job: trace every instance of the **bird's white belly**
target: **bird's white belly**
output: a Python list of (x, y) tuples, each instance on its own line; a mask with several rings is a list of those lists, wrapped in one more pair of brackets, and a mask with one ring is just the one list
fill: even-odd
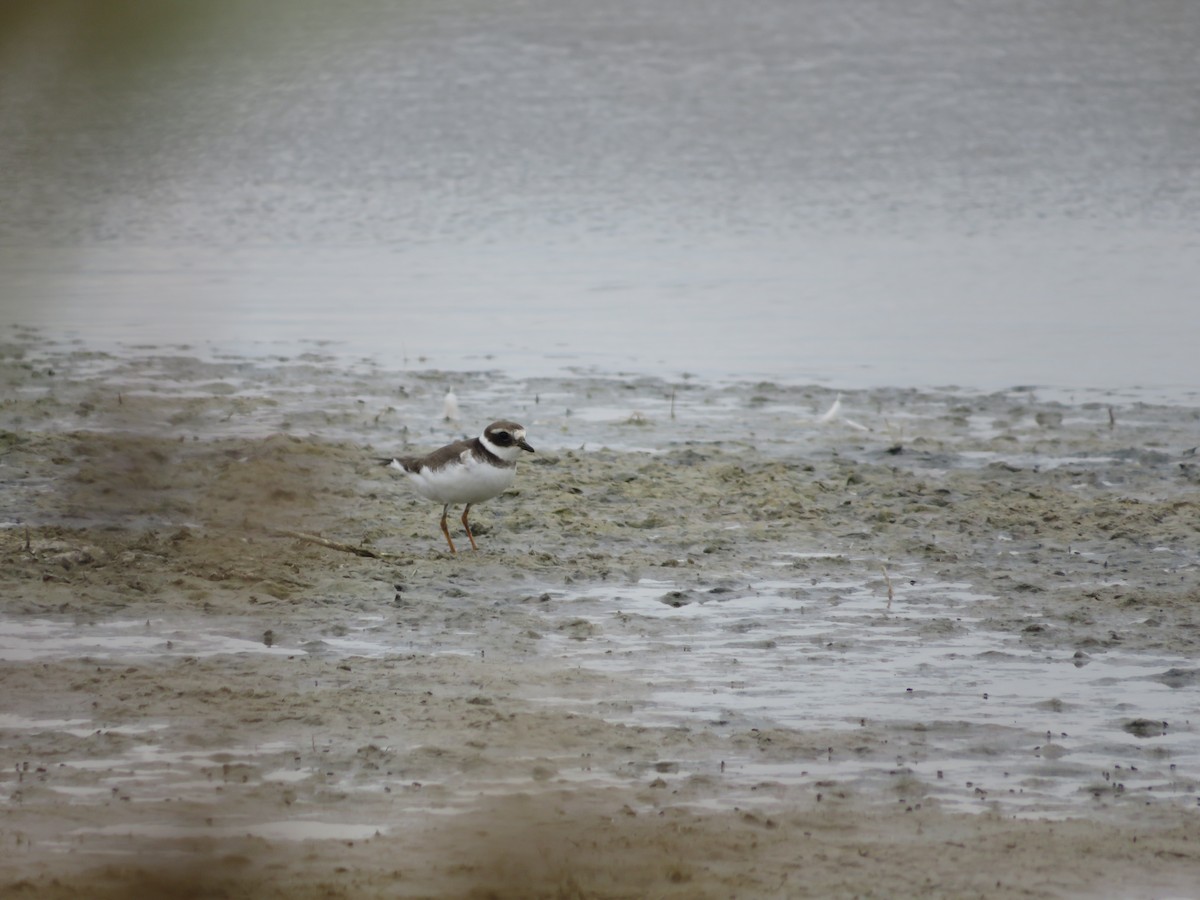
[(468, 456), (465, 465), (451, 466), (438, 470), (424, 468), (408, 476), (418, 494), (427, 499), (442, 503), (478, 503), (498, 495), (511, 485), (515, 476), (516, 466), (501, 467), (477, 462)]

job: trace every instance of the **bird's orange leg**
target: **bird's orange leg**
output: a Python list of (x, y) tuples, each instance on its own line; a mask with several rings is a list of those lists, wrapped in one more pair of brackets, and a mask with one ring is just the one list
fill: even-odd
[(457, 551), (451, 539), (448, 528), (447, 519), (448, 504), (443, 506), (443, 513), (440, 521), (441, 529), (447, 541), (451, 553), (456, 555)]
[(473, 550), (478, 550), (477, 546), (469, 525), (468, 516), (471, 504), (467, 504), (464, 509), (463, 515), (461, 520), (465, 528)]

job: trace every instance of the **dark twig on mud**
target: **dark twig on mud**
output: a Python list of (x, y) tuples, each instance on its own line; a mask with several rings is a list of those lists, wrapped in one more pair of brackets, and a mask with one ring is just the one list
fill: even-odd
[(279, 536), (289, 537), (315, 544), (331, 549), (349, 553), (362, 557), (377, 559), (385, 559), (384, 555), (367, 548), (331, 540), (320, 536), (302, 532), (284, 529), (277, 529), (271, 532)]

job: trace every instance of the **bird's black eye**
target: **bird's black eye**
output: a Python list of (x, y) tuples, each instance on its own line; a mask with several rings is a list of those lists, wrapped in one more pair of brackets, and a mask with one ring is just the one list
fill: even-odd
[(499, 431), (494, 433), (491, 439), (494, 444), (501, 447), (506, 447), (510, 446), (514, 443), (512, 435), (510, 433), (503, 431)]

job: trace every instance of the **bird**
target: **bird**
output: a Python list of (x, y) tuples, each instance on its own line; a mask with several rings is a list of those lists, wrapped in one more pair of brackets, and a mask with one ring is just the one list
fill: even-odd
[(459, 417), (459, 409), (457, 397), (452, 388), (449, 388), (443, 399), (443, 421), (457, 424)]
[(423, 456), (378, 458), (380, 464), (403, 473), (419, 496), (444, 505), (440, 525), (451, 553), (458, 555), (447, 525), (449, 505), (465, 503), (461, 519), (473, 550), (478, 550), (468, 519), (471, 506), (501, 494), (514, 482), (517, 461), (525, 452), (534, 453), (534, 448), (526, 441), (526, 427), (510, 420), (497, 420), (488, 425), (479, 437), (454, 442)]

